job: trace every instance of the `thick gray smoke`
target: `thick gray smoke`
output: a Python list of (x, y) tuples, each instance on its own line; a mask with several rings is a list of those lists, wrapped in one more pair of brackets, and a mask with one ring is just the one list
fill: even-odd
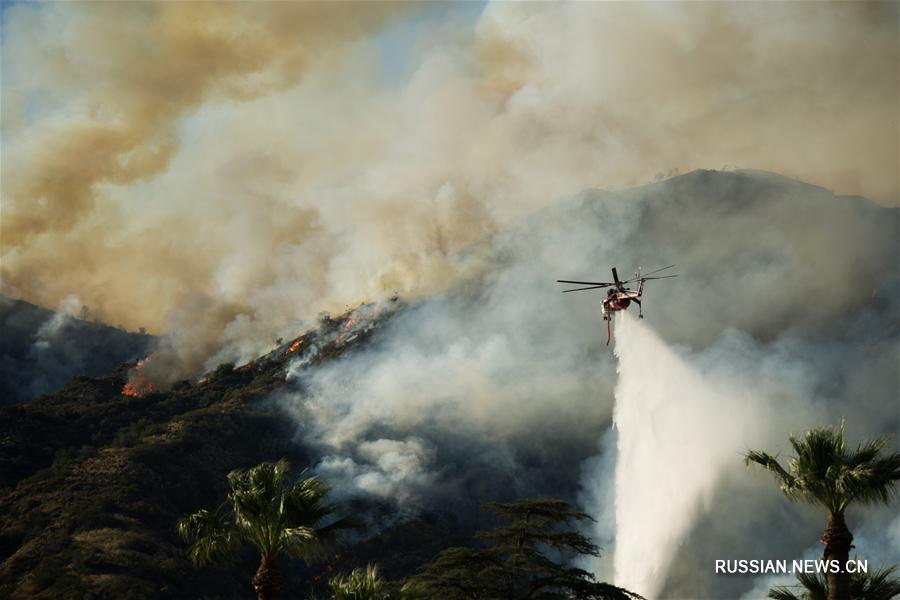
[(38, 3), (2, 4), (2, 275), (4, 290), (51, 307), (75, 292), (102, 320), (166, 335), (153, 363), (157, 384), (192, 376), (213, 362), (245, 359), (266, 349), (285, 323), (366, 299), (425, 296), (447, 289), (461, 278), (446, 259), (565, 194), (592, 187), (630, 187), (666, 173), (731, 165), (775, 171), (887, 205), (897, 204), (898, 3), (586, 3), (265, 3)]
[[(808, 508), (788, 506), (766, 475), (744, 469), (740, 454), (749, 447), (784, 450), (789, 432), (845, 419), (852, 439), (896, 431), (898, 268), (896, 211), (768, 174), (753, 172), (699, 172), (624, 192), (589, 192), (563, 201), (467, 252), (487, 261), (486, 275), (400, 311), (366, 350), (316, 369), (294, 369), (295, 391), (277, 399), (298, 415), (302, 439), (322, 456), (317, 468), (338, 483), (338, 493), (382, 500), (405, 512), (436, 506), (463, 512), (490, 498), (541, 495), (576, 497), (599, 519), (595, 536), (606, 554), (594, 568), (607, 581), (617, 576), (637, 591), (659, 597), (735, 598), (757, 585), (751, 578), (717, 578), (711, 569), (715, 558), (765, 556), (798, 557), (819, 538), (825, 517)], [(618, 362), (606, 342), (597, 294), (561, 294), (555, 278), (606, 279), (610, 266), (662, 266), (676, 262), (681, 278), (647, 283), (643, 323), (623, 321)], [(851, 526), (875, 530), (884, 513), (851, 512)], [(617, 438), (609, 436), (618, 381)], [(610, 506), (615, 479), (621, 481), (615, 507)]]

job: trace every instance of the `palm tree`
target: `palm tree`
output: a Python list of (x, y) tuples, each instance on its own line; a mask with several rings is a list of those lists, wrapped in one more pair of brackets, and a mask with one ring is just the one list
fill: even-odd
[[(900, 594), (900, 579), (892, 576), (897, 566), (893, 566), (870, 573), (852, 573), (850, 580), (850, 599), (855, 600), (890, 600)], [(800, 586), (780, 586), (772, 588), (769, 592), (768, 597), (773, 600), (827, 600), (828, 580), (820, 573), (801, 573), (796, 576)], [(797, 594), (790, 587), (802, 587), (803, 591)]]
[(274, 599), (284, 588), (284, 580), (276, 560), (279, 555), (299, 556), (308, 562), (323, 555), (333, 543), (337, 542), (342, 530), (358, 526), (350, 519), (331, 519), (336, 509), (324, 500), (330, 488), (318, 477), (308, 477), (291, 484), (287, 479), (290, 464), (283, 459), (275, 463), (263, 463), (247, 470), (233, 470), (227, 477), (230, 489), (226, 502), (215, 511), (203, 509), (180, 519), (177, 523), (178, 533), (189, 543), (188, 555), (195, 564), (202, 566), (217, 558), (232, 554), (244, 543), (249, 543), (261, 553), (261, 565), (251, 580), (259, 600)]
[(828, 600), (851, 600), (851, 578), (845, 567), (852, 544), (853, 537), (845, 522), (844, 512), (851, 503), (867, 504), (888, 503), (894, 495), (896, 483), (900, 478), (900, 452), (881, 456), (881, 452), (889, 442), (887, 437), (866, 441), (853, 450), (845, 445), (843, 422), (840, 428), (824, 427), (812, 429), (801, 438), (790, 436), (790, 442), (796, 455), (789, 463), (789, 470), (782, 467), (777, 457), (761, 451), (751, 451), (746, 454), (746, 464), (756, 463), (774, 474), (781, 490), (788, 499), (822, 506), (828, 510), (827, 526), (821, 540), (824, 545), (824, 559), (839, 561), (840, 568), (837, 573), (827, 572)]

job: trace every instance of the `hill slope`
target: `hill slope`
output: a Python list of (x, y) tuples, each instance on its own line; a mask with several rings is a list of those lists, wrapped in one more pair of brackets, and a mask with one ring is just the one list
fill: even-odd
[(153, 340), (152, 336), (129, 332), (100, 323), (79, 319), (0, 294), (0, 329), (4, 333), (0, 338), (0, 404), (11, 404), (26, 401), (59, 388), (74, 375), (96, 376), (108, 373), (122, 363), (146, 354)]
[[(843, 413), (839, 402), (855, 391), (853, 427), (865, 432), (897, 425), (894, 407), (898, 294), (897, 211), (769, 174), (701, 172), (622, 192), (590, 191), (549, 208), (468, 252), (481, 257), (483, 269), (461, 288), (407, 306), (399, 302), (361, 308), (317, 326), (243, 368), (221, 367), (208, 377), (134, 399), (121, 395), (130, 364), (102, 378), (77, 378), (53, 395), (0, 411), (0, 595), (11, 597), (247, 597), (255, 563), (249, 554), (231, 569), (190, 567), (171, 526), (179, 515), (222, 500), (227, 471), (287, 455), (296, 465), (313, 465), (334, 483), (343, 505), (383, 517), (378, 534), (350, 547), (341, 565), (376, 559), (390, 577), (406, 575), (440, 548), (466, 539), (477, 519), (472, 507), (497, 497), (549, 495), (577, 498), (584, 462), (596, 454), (599, 435), (608, 428), (616, 368), (598, 319), (596, 298), (557, 293), (554, 278), (606, 277), (608, 267), (678, 263), (682, 277), (648, 288), (647, 319), (667, 340), (697, 350), (714, 349), (739, 331), (742, 345), (804, 365), (796, 396), (815, 395), (824, 416)], [(676, 566), (693, 574), (668, 591), (679, 597), (736, 597), (740, 581), (708, 582), (687, 565)], [(804, 548), (791, 531), (756, 531), (756, 537), (790, 548)], [(700, 537), (706, 548), (720, 549), (730, 542), (720, 530)], [(304, 583), (305, 567), (295, 562), (287, 570), (295, 585)]]
[[(293, 340), (260, 359), (237, 370), (226, 364), (197, 382), (179, 382), (170, 391), (131, 398), (121, 394), (130, 366), (124, 364), (113, 374), (99, 378), (76, 377), (61, 390), (27, 404), (0, 408), (0, 595), (12, 598), (108, 597), (127, 598), (168, 597), (246, 597), (249, 577), (256, 567), (252, 557), (244, 557), (237, 569), (195, 570), (186, 559), (183, 545), (175, 536), (173, 525), (176, 518), (202, 506), (219, 504), (225, 494), (225, 476), (230, 470), (285, 456), (300, 467), (307, 463), (302, 447), (294, 443), (295, 425), (264, 398), (283, 384), (288, 362), (303, 352), (290, 351)], [(345, 336), (349, 315), (304, 334), (307, 345), (318, 345), (310, 364), (334, 359), (366, 342), (376, 329), (374, 324)]]

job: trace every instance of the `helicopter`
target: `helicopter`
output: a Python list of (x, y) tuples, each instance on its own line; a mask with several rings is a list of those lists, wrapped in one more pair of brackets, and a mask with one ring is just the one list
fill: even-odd
[[(635, 278), (620, 282), (616, 267), (612, 267), (613, 282), (596, 282), (565, 280), (557, 280), (558, 283), (587, 285), (585, 287), (563, 290), (563, 293), (608, 288), (607, 294), (602, 301), (602, 310), (603, 318), (607, 323), (607, 330), (608, 334), (607, 345), (609, 345), (611, 338), (611, 329), (610, 324), (614, 312), (626, 310), (633, 301), (639, 308), (639, 318), (643, 319), (641, 299), (645, 282), (649, 280), (671, 278), (677, 277), (677, 275), (655, 275), (676, 266), (670, 265), (642, 275), (639, 267), (635, 274)], [(638, 290), (631, 290), (625, 284), (638, 282)]]

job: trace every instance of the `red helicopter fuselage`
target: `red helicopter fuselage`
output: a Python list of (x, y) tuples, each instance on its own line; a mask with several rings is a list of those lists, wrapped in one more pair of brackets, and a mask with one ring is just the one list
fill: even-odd
[(628, 308), (633, 300), (639, 301), (642, 295), (643, 289), (643, 281), (640, 281), (638, 291), (630, 290), (626, 288), (620, 289), (613, 288), (608, 291), (607, 295), (602, 301), (602, 311), (604, 320), (609, 320), (614, 312), (625, 310)]

